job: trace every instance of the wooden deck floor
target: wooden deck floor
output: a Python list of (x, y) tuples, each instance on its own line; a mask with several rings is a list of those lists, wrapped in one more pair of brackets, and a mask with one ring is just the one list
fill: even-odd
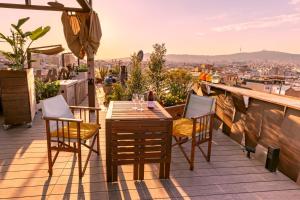
[[(58, 158), (54, 167), (54, 173), (51, 179), (48, 175), (47, 155), (44, 125), (39, 113), (33, 124), (33, 128), (17, 127), (6, 131), (0, 130), (0, 198), (21, 199), (116, 199), (152, 199), (156, 198), (165, 199), (249, 199), (289, 199), (300, 199), (300, 187), (281, 173), (271, 173), (265, 170), (263, 164), (254, 159), (248, 160), (239, 146), (219, 131), (214, 132), (211, 163), (207, 163), (198, 151), (196, 154), (195, 171), (190, 171), (188, 166), (178, 148), (172, 148), (171, 180), (158, 180), (158, 165), (146, 165), (145, 170), (145, 181), (133, 181), (132, 166), (122, 166), (119, 171), (119, 182), (107, 184), (105, 178), (105, 147), (104, 126), (101, 132), (101, 153), (99, 157), (93, 154), (83, 180), (79, 182), (76, 158), (72, 153), (61, 153)], [(102, 112), (102, 124), (103, 126), (105, 113)]]

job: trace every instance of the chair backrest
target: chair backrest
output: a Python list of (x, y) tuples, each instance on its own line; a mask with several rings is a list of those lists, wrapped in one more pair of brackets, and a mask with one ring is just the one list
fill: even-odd
[(184, 112), (184, 117), (187, 118), (197, 117), (203, 115), (210, 113), (215, 111), (215, 99), (210, 97), (202, 96), (200, 96), (190, 93), (188, 97)]
[[(43, 117), (66, 118), (70, 118), (74, 119), (75, 118), (69, 107), (67, 103), (62, 95), (58, 95), (58, 96), (53, 97), (43, 100), (42, 101), (42, 109)], [(50, 121), (49, 126), (50, 124), (50, 131), (52, 131), (57, 130), (57, 129), (62, 127), (62, 124), (60, 123), (56, 123), (56, 121)]]
[(75, 119), (73, 118), (75, 118), (69, 107), (69, 106), (62, 95), (57, 95), (57, 96), (42, 100), (42, 112), (44, 117), (69, 118)]

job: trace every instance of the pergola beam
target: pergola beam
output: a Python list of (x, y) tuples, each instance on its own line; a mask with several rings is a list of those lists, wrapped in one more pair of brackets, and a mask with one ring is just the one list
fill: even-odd
[(82, 8), (83, 9), (87, 11), (90, 11), (91, 10), (91, 6), (90, 3), (85, 0), (76, 0), (78, 3)]
[(25, 4), (27, 5), (31, 5), (31, 0), (25, 0)]
[(63, 11), (82, 12), (89, 12), (91, 9), (91, 0), (89, 0), (89, 2), (86, 0), (76, 0), (80, 6), (82, 8), (68, 7), (60, 7), (50, 6), (36, 5), (32, 5), (31, 0), (25, 0), (24, 3), (25, 4), (6, 3), (0, 3), (0, 7), (4, 8), (23, 9), (39, 10), (50, 11)]

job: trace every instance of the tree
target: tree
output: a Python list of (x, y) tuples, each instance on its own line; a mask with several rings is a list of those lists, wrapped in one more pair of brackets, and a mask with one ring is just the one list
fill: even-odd
[(131, 57), (131, 68), (130, 75), (129, 79), (127, 83), (129, 96), (130, 96), (135, 93), (141, 94), (145, 92), (147, 88), (146, 87), (146, 82), (144, 74), (142, 72), (141, 66), (141, 62), (136, 53), (134, 53)]
[(153, 90), (155, 93), (158, 100), (161, 98), (164, 87), (164, 81), (166, 77), (165, 64), (166, 61), (165, 58), (167, 50), (165, 46), (165, 44), (154, 44), (153, 46), (154, 50), (151, 54), (150, 56), (150, 60), (148, 63), (148, 69), (149, 67), (148, 74), (150, 86)]

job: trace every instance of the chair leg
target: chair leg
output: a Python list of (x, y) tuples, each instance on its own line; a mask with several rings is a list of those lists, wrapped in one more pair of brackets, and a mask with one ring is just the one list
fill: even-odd
[(98, 130), (97, 137), (97, 154), (99, 157), (100, 151), (100, 135)]
[(194, 164), (195, 150), (195, 146), (196, 140), (195, 142), (195, 137), (193, 137), (192, 140), (191, 144), (191, 148), (190, 163), (190, 170), (193, 170), (194, 168)]
[(79, 176), (80, 180), (81, 179), (83, 175), (82, 172), (82, 162), (81, 147), (81, 139), (78, 139), (78, 162)]
[(207, 161), (210, 162), (211, 152), (212, 141), (211, 138), (208, 142), (208, 150), (207, 157)]
[(51, 146), (51, 142), (46, 142), (50, 144), (47, 144), (48, 148), (47, 147), (48, 151), (48, 171), (50, 176), (52, 176), (53, 172), (53, 168), (52, 157)]
[(191, 165), (191, 161), (189, 157), (185, 151), (184, 150), (182, 146), (182, 144), (186, 143), (188, 140), (180, 138), (179, 139), (175, 136), (173, 136), (176, 142), (176, 143), (171, 146), (179, 145), (178, 146), (179, 148), (190, 165)]

